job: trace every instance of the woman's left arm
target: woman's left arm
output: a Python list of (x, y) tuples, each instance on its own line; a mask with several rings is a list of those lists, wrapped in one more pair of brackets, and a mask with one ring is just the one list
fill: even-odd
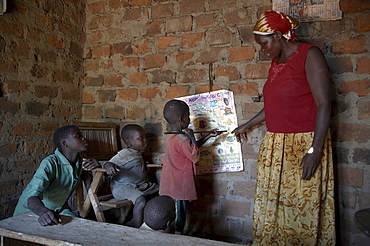
[(329, 70), (324, 56), (320, 49), (316, 47), (313, 47), (309, 49), (306, 60), (305, 65), (307, 79), (312, 93), (317, 106), (317, 109), (314, 136), (312, 146), (313, 152), (306, 154), (303, 158), (299, 169), (303, 169), (302, 175), (302, 179), (307, 180), (311, 178), (319, 164), (322, 156), (322, 152), (327, 133), (330, 125), (331, 109), (330, 84)]

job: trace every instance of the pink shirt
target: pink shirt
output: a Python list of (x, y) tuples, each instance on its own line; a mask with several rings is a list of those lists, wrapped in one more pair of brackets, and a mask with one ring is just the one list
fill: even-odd
[(199, 159), (199, 154), (197, 145), (191, 143), (190, 139), (186, 136), (182, 134), (172, 134), (167, 136), (166, 143), (166, 153), (164, 159), (161, 177), (159, 195), (167, 195), (178, 200), (196, 200), (197, 196), (195, 182), (196, 171), (195, 164)]

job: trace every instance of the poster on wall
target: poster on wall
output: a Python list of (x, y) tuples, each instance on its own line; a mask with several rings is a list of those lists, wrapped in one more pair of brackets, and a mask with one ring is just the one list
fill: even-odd
[(297, 19), (301, 22), (321, 21), (328, 20), (336, 20), (342, 18), (342, 12), (339, 5), (339, 0), (273, 0), (273, 10), (285, 13)]
[[(234, 172), (243, 171), (243, 167), (241, 147), (240, 143), (236, 140), (235, 136), (230, 132), (238, 126), (235, 108), (233, 93), (232, 91), (223, 90), (219, 90), (208, 93), (205, 93), (183, 97), (175, 99), (184, 101), (189, 105), (190, 111), (190, 119), (191, 121), (189, 127), (195, 131), (208, 131), (213, 129), (217, 129), (225, 132), (218, 136), (210, 139), (200, 148), (200, 159), (197, 164), (197, 174), (217, 173), (222, 172)], [(201, 137), (196, 135), (200, 133), (195, 133), (197, 139)]]

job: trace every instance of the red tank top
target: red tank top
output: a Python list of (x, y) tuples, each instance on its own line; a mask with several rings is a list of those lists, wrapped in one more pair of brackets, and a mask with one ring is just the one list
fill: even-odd
[(265, 84), (263, 89), (264, 99), (265, 119), (268, 131), (276, 133), (291, 133), (310, 132), (315, 130), (315, 123), (317, 107), (312, 94), (306, 77), (305, 64), (307, 53), (312, 46), (308, 44), (302, 43), (286, 63), (277, 64), (277, 58), (273, 59), (269, 71), (268, 79)]

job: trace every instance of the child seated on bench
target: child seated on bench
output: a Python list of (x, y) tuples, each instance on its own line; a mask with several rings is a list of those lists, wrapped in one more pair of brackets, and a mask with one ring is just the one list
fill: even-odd
[(76, 217), (76, 215), (68, 208), (67, 201), (71, 194), (77, 187), (81, 178), (82, 168), (90, 170), (100, 166), (96, 159), (86, 159), (85, 154), (81, 153), (87, 150), (88, 145), (79, 128), (73, 125), (69, 125), (61, 127), (55, 131), (53, 138), (54, 143), (57, 148), (54, 153), (45, 158), (40, 164), (33, 177), (20, 197), (14, 213), (14, 216), (31, 211), (39, 216), (38, 222), (44, 226), (51, 225), (55, 225), (61, 222), (58, 214)]
[(147, 173), (142, 155), (147, 146), (147, 142), (144, 129), (140, 126), (135, 124), (128, 124), (121, 131), (121, 137), (127, 147), (120, 151), (102, 166), (106, 169), (106, 173), (111, 176), (110, 185), (112, 193), (115, 198), (120, 200), (127, 199), (132, 201), (134, 205), (133, 212), (133, 219), (125, 224), (138, 228), (143, 224), (143, 213), (147, 200), (147, 196), (156, 194), (159, 189), (158, 185), (148, 181)]

